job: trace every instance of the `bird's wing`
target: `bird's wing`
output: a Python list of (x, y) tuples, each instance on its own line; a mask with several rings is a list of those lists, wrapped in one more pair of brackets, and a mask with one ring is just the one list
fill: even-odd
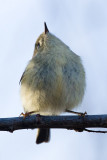
[(20, 79), (19, 83), (19, 85), (24, 77), (24, 75), (25, 71), (24, 71)]

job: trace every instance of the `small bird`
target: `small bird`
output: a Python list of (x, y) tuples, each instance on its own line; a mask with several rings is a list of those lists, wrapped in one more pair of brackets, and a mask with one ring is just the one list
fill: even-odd
[[(25, 115), (31, 114), (50, 115), (58, 115), (62, 113), (70, 110), (74, 108), (81, 103), (83, 98), (86, 84), (85, 79), (85, 73), (84, 68), (81, 61), (81, 58), (76, 54), (63, 42), (58, 38), (51, 33), (49, 31), (47, 27), (46, 23), (44, 23), (45, 29), (45, 31), (40, 35), (35, 44), (34, 52), (32, 57), (27, 66), (20, 80), (21, 84), (21, 96), (22, 104), (24, 109)], [(50, 129), (46, 128), (39, 128), (37, 136), (36, 143), (39, 144), (43, 142), (48, 142), (50, 139)]]

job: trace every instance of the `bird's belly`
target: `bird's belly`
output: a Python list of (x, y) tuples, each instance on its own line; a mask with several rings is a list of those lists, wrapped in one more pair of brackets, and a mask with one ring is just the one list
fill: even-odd
[(47, 115), (56, 115), (61, 113), (64, 112), (65, 108), (66, 108), (64, 100), (65, 97), (60, 96), (59, 93), (55, 95), (54, 92), (57, 92), (52, 90), (51, 92), (45, 91), (47, 90), (43, 91), (45, 90), (39, 91), (41, 90), (32, 91), (31, 88), (27, 88), (26, 86), (22, 85), (21, 88), (21, 96), (22, 102), (24, 109), (25, 112), (28, 112), (35, 111), (36, 114)]
[[(31, 71), (29, 76), (27, 77), (29, 78), (23, 77), (26, 78), (26, 83), (22, 83), (21, 88), (21, 96), (22, 102), (25, 112), (28, 112), (35, 111), (35, 113), (46, 115), (56, 115), (61, 113), (65, 111), (65, 109), (71, 109), (78, 105), (82, 100), (84, 94), (85, 84), (85, 78), (84, 71), (80, 72), (82, 73), (77, 72), (69, 66), (67, 65), (68, 66), (62, 69), (62, 67), (57, 67), (56, 71), (54, 68), (50, 67), (50, 69), (45, 67), (45, 70), (43, 66), (42, 69), (35, 73)], [(28, 83), (27, 81), (28, 79)]]
[(50, 86), (44, 87), (46, 88), (38, 89), (36, 88), (32, 90), (33, 89), (25, 85), (22, 85), (21, 88), (21, 96), (24, 109), (25, 112), (28, 112), (35, 111), (35, 113), (43, 115), (56, 115), (61, 113), (65, 111), (65, 109), (71, 109), (78, 105), (81, 101), (84, 93), (84, 87), (81, 86), (80, 82), (70, 82), (70, 84), (68, 84), (69, 82), (68, 80), (68, 83), (63, 83), (58, 85)]

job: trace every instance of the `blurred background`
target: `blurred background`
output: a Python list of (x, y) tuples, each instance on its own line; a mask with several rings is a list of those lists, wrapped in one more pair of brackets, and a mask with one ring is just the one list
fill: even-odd
[[(28, 62), (32, 56), (36, 39), (44, 30), (44, 22), (46, 20), (49, 30), (63, 41), (76, 53), (81, 56), (86, 72), (86, 76), (87, 86), (84, 98), (82, 104), (75, 110), (83, 112), (87, 111), (88, 114), (107, 114), (107, 0), (61, 0), (62, 1), (56, 0), (38, 0), (0, 0), (0, 117), (12, 117), (19, 116), (23, 110), (20, 98), (20, 89), (19, 80)], [(51, 130), (51, 143), (38, 145), (35, 144), (36, 134), (36, 129), (33, 130), (24, 130), (16, 131), (12, 134), (7, 132), (0, 132), (0, 160), (7, 160), (5, 159), (17, 160), (21, 159), (32, 160), (38, 159), (54, 160), (58, 159), (65, 160), (81, 160), (102, 160), (100, 159), (107, 160), (107, 134), (86, 133), (88, 132), (80, 133), (68, 130), (54, 129)]]

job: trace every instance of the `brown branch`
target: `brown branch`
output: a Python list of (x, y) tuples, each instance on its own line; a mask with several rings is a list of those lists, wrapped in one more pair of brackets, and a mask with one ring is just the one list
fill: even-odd
[[(58, 128), (69, 129), (78, 131), (82, 131), (84, 130), (86, 131), (91, 132), (94, 130), (89, 130), (84, 128), (107, 128), (107, 115), (94, 115), (76, 116), (43, 116), (33, 115), (25, 118), (21, 117), (5, 118), (0, 118), (0, 131), (7, 131), (12, 132), (16, 130), (25, 129), (43, 128)], [(106, 131), (98, 131), (98, 132), (102, 133), (106, 133)], [(97, 132), (97, 131), (93, 131), (95, 132)]]

